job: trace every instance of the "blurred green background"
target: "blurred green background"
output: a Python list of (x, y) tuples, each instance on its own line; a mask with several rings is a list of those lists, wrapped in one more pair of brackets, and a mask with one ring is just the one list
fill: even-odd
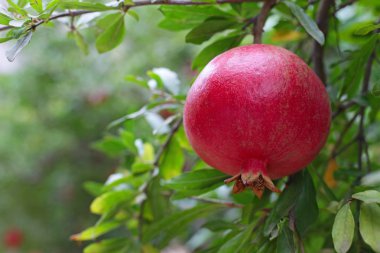
[[(121, 46), (108, 53), (99, 55), (94, 48), (94, 29), (81, 31), (90, 45), (90, 53), (87, 57), (80, 51), (73, 40), (67, 37), (68, 28), (63, 19), (53, 27), (41, 27), (14, 63), (7, 63), (4, 53), (15, 41), (0, 45), (0, 236), (3, 242), (11, 231), (20, 231), (24, 238), (21, 252), (32, 253), (70, 253), (81, 252), (81, 248), (68, 239), (71, 235), (95, 224), (97, 217), (90, 214), (88, 209), (93, 197), (84, 190), (83, 185), (86, 181), (104, 182), (120, 163), (91, 148), (92, 144), (103, 136), (110, 121), (137, 110), (147, 102), (149, 95), (143, 90), (126, 82), (125, 75), (144, 76), (147, 70), (157, 67), (165, 67), (177, 72), (183, 84), (189, 85), (194, 74), (190, 69), (191, 62), (200, 48), (186, 44), (184, 39), (186, 32), (169, 32), (156, 27), (161, 15), (156, 6), (136, 9), (140, 17), (140, 22), (127, 15), (127, 35)], [(329, 45), (326, 49), (326, 59), (329, 77), (333, 85), (329, 87), (332, 101), (336, 103), (336, 87), (342, 82), (348, 56), (352, 50), (359, 49), (367, 39), (351, 35), (356, 28), (374, 18), (365, 5), (368, 1), (361, 6), (348, 7), (337, 14), (339, 30), (330, 29)], [(294, 51), (306, 60), (310, 58), (312, 41), (308, 40), (301, 44), (295, 42), (307, 34), (299, 32), (290, 21), (278, 22), (281, 16), (276, 13), (267, 20), (266, 28), (276, 25), (279, 31), (282, 27), (285, 33), (265, 29), (264, 43), (278, 44)], [(371, 156), (374, 167), (379, 168), (379, 121), (373, 120), (366, 131), (371, 148)], [(337, 176), (341, 184), (349, 182), (352, 166), (356, 161), (356, 147), (352, 147), (338, 162), (344, 169)], [(339, 119), (334, 122), (327, 147), (331, 147), (338, 137), (346, 119)], [(373, 90), (379, 90), (380, 65), (376, 63), (373, 68)], [(317, 162), (318, 168), (325, 169), (328, 157), (325, 151)], [(149, 136), (150, 128), (143, 124), (137, 127), (141, 136)], [(356, 134), (356, 129), (352, 129), (347, 135), (348, 140)], [(0, 252), (6, 252), (4, 242), (0, 243)], [(340, 50), (333, 44), (340, 40)], [(252, 38), (248, 36), (246, 42), (251, 44)], [(373, 95), (376, 104), (379, 98)], [(323, 238), (327, 235), (318, 233)], [(337, 189), (345, 191), (346, 187)]]
[[(56, 23), (56, 27), (39, 29), (30, 44), (13, 63), (7, 62), (4, 53), (15, 42), (0, 44), (0, 223), (0, 234), (4, 240), (8, 230), (19, 229), (24, 237), (22, 252), (80, 252), (80, 248), (69, 240), (69, 236), (95, 223), (97, 217), (90, 215), (88, 209), (92, 198), (83, 188), (83, 182), (88, 181), (103, 182), (114, 170), (117, 163), (91, 148), (91, 144), (102, 137), (109, 122), (142, 106), (148, 97), (142, 90), (124, 81), (124, 77), (128, 74), (144, 76), (146, 71), (155, 67), (167, 67), (179, 73), (184, 82), (188, 82), (191, 74), (190, 65), (194, 49), (184, 43), (183, 34), (169, 32), (159, 29), (156, 25), (161, 16), (156, 7), (148, 7), (138, 10), (141, 22), (127, 17), (127, 37), (121, 46), (109, 53), (99, 55), (94, 48), (94, 34), (90, 31), (82, 30), (90, 46), (90, 53), (87, 57), (80, 51), (73, 40), (67, 38), (68, 28), (63, 24)], [(3, 241), (0, 247), (0, 253), (5, 251)]]

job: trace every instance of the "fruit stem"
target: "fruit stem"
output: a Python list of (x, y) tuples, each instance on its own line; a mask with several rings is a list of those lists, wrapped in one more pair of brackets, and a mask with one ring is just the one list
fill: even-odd
[(237, 174), (230, 178), (223, 181), (227, 184), (231, 182), (235, 181), (233, 189), (233, 194), (239, 193), (243, 191), (247, 188), (251, 188), (257, 197), (261, 199), (265, 189), (266, 188), (274, 192), (280, 193), (281, 192), (274, 184), (270, 178), (267, 174), (267, 162), (259, 160), (253, 159), (244, 164), (242, 168), (241, 173)]

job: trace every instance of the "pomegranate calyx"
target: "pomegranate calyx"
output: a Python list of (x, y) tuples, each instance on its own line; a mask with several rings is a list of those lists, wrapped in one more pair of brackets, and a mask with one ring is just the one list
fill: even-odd
[(233, 188), (233, 192), (234, 194), (239, 193), (243, 191), (247, 188), (253, 189), (252, 190), (260, 200), (265, 190), (265, 188), (269, 189), (270, 191), (280, 193), (281, 191), (277, 188), (269, 177), (264, 174), (260, 172), (252, 173), (254, 172), (247, 172), (245, 173), (238, 174), (224, 181), (227, 184), (231, 182), (235, 181), (234, 187)]

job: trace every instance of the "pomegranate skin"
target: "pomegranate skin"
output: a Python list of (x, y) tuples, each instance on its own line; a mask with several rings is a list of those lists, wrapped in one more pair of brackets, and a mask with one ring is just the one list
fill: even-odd
[(317, 76), (301, 58), (286, 49), (270, 45), (256, 44), (232, 49), (214, 58), (202, 71), (189, 91), (184, 111), (184, 125), (187, 136), (196, 153), (209, 165), (229, 175), (234, 175), (249, 171), (261, 172), (271, 179), (277, 179), (294, 173), (302, 169), (315, 158), (326, 141), (330, 127), (331, 113), (329, 98), (324, 86)]

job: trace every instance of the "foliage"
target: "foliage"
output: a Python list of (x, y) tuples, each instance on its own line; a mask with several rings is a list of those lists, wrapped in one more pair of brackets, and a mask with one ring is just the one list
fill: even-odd
[[(192, 62), (193, 69), (199, 71), (214, 57), (222, 52), (239, 45), (251, 43), (253, 36), (261, 36), (260, 20), (268, 18), (263, 39), (264, 43), (277, 44), (294, 51), (307, 61), (311, 58), (314, 69), (324, 80), (332, 102), (333, 118), (330, 135), (325, 148), (314, 162), (302, 172), (276, 182), (283, 190), (282, 194), (266, 193), (260, 201), (247, 192), (235, 195), (226, 194), (226, 186), (221, 185), (226, 176), (210, 168), (198, 158), (187, 141), (182, 124), (182, 112), (188, 86), (180, 82), (177, 74), (165, 68), (154, 68), (144, 77), (129, 75), (124, 80), (138, 86), (150, 96), (149, 101), (134, 113), (130, 113), (110, 123), (104, 138), (94, 144), (94, 148), (120, 159), (117, 172), (109, 177), (105, 184), (87, 183), (84, 187), (95, 197), (90, 206), (90, 211), (100, 217), (95, 225), (70, 238), (77, 241), (90, 241), (83, 252), (156, 252), (172, 245), (177, 239), (193, 252), (319, 252), (325, 249), (334, 249), (338, 252), (380, 252), (379, 244), (380, 224), (379, 129), (379, 70), (377, 55), (379, 51), (379, 27), (377, 17), (380, 12), (380, 4), (375, 1), (273, 1), (274, 5), (249, 1), (237, 3), (207, 1), (201, 2), (182, 1), (174, 2), (168, 0), (159, 9), (163, 16), (158, 27), (177, 32), (186, 30), (185, 42), (203, 46)], [(81, 25), (96, 33), (95, 45), (99, 53), (108, 52), (123, 43), (125, 34), (125, 16), (129, 14), (138, 19), (137, 7), (162, 4), (162, 2), (128, 1), (105, 2), (67, 1), (20, 1), (16, 3), (9, 0), (9, 9), (0, 15), (0, 23), (7, 26), (2, 41), (19, 40), (7, 55), (11, 61), (29, 41), (34, 30), (39, 30), (41, 25), (48, 25), (59, 16), (68, 16), (70, 31), (79, 47), (86, 53), (88, 47), (81, 33)], [(150, 133), (143, 132), (134, 125), (146, 121), (151, 127)], [(75, 17), (97, 13), (83, 24)]]

